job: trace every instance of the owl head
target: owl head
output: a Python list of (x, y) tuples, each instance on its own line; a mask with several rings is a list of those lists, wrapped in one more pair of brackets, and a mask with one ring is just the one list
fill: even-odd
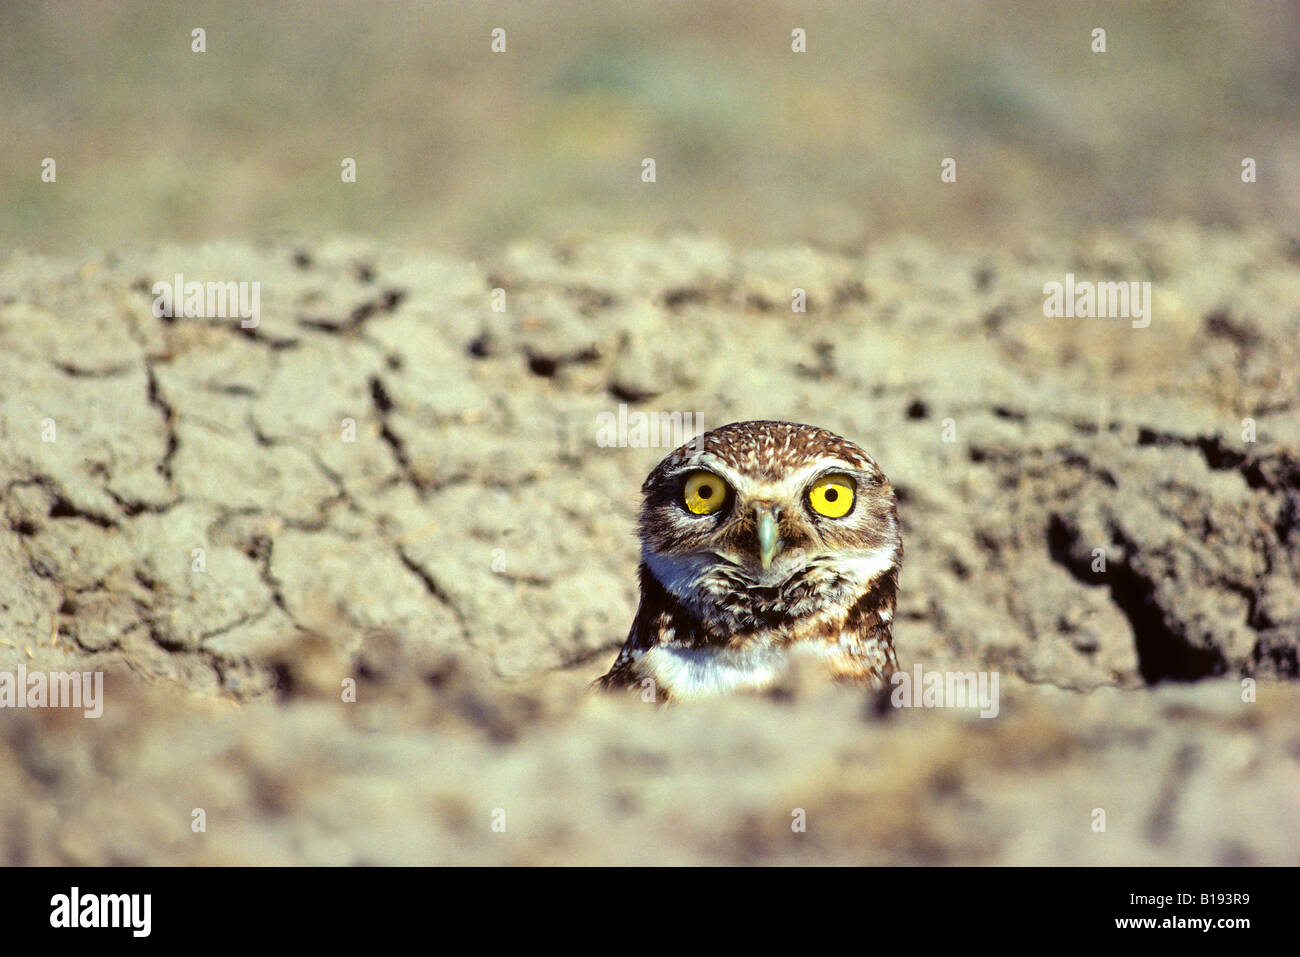
[(822, 428), (786, 422), (755, 421), (729, 424), (706, 433), (669, 454), (644, 481), (640, 531), (643, 571), (715, 631), (778, 627), (787, 621), (844, 610), (884, 576), (895, 575), (903, 557), (894, 490), (874, 460), (860, 446)]

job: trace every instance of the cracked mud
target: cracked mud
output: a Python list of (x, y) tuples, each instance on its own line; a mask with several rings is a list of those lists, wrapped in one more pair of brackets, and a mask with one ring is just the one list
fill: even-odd
[[(796, 862), (1296, 863), (1300, 834), (1300, 332), (1300, 271), (1287, 236), (1166, 226), (968, 255), (901, 238), (853, 255), (804, 248), (747, 252), (689, 235), (520, 245), (478, 265), (338, 239), (315, 247), (234, 244), (127, 251), (81, 261), (15, 254), (0, 264), (0, 670), (105, 670), (106, 716), (94, 722), (47, 710), (0, 713), (0, 858), (9, 863)], [(946, 711), (881, 712), (850, 690), (797, 687), (791, 695), (655, 712), (635, 701), (591, 699), (585, 689), (621, 643), (635, 606), (637, 488), (664, 450), (598, 446), (596, 417), (625, 403), (634, 410), (696, 413), (706, 428), (753, 417), (823, 424), (869, 448), (898, 487), (907, 550), (895, 638), (904, 668), (1000, 671), (1003, 715), (988, 723)], [(1043, 318), (1041, 286), (1068, 272), (1153, 282), (1153, 324)], [(261, 323), (151, 316), (151, 283), (172, 274), (262, 283)], [(794, 807), (809, 812), (807, 841), (789, 832)], [(190, 832), (192, 808), (208, 809), (209, 831)], [(357, 704), (339, 701), (340, 681), (358, 680)], [(1258, 679), (1258, 702), (1242, 704), (1242, 678)], [(1108, 833), (1089, 829), (1093, 808), (1107, 809)], [(790, 312), (793, 288), (807, 291), (807, 314)], [(497, 807), (512, 821), (504, 835), (488, 827)], [(507, 312), (491, 311), (492, 290), (505, 290)]]

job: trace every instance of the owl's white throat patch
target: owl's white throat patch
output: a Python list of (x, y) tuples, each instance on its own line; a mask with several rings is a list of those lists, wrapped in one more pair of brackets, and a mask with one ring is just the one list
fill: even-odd
[(658, 646), (647, 651), (640, 661), (641, 672), (653, 680), (678, 700), (732, 693), (738, 691), (762, 691), (770, 688), (786, 674), (795, 660), (825, 660), (839, 654), (834, 645), (798, 645), (786, 648), (760, 642), (743, 649), (689, 649)]
[(658, 646), (647, 651), (640, 663), (641, 670), (678, 699), (729, 693), (738, 690), (761, 690), (768, 687), (782, 675), (788, 665), (788, 652), (760, 645), (741, 651), (725, 649), (687, 649)]

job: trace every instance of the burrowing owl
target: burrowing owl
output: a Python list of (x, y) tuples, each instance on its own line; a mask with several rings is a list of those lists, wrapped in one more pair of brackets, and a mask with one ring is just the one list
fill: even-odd
[(651, 686), (659, 700), (768, 688), (779, 681), (795, 659), (807, 656), (840, 680), (878, 688), (897, 667), (891, 629), (903, 552), (894, 490), (873, 459), (856, 444), (821, 428), (785, 422), (755, 421), (729, 424), (704, 434), (671, 453), (651, 473), (642, 486), (640, 604), (628, 637), (612, 668), (598, 682), (600, 687)]

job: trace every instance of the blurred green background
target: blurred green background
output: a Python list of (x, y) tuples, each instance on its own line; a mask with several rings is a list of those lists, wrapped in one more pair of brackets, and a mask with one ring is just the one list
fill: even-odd
[[(0, 4), (0, 245), (66, 251), (128, 243), (347, 231), (423, 247), (475, 254), (513, 238), (688, 226), (750, 244), (805, 241), (854, 246), (886, 233), (913, 232), (959, 245), (994, 242), (1007, 230), (1067, 232), (1134, 219), (1185, 217), (1208, 223), (1300, 224), (1300, 5), (1291, 0), (1176, 3), (881, 2), (830, 3), (686, 2), (157, 3), (98, 1)], [(1246, 155), (1258, 162), (1258, 183), (1242, 184), (1239, 165)], [(58, 183), (41, 183), (39, 164), (48, 155), (58, 163)], [(649, 155), (658, 163), (658, 183), (641, 183), (640, 162)], [(340, 183), (340, 160), (357, 159), (358, 183)], [(957, 183), (939, 182), (942, 158), (957, 159)], [(807, 30), (808, 53), (791, 53), (791, 29)], [(1108, 53), (1091, 52), (1091, 29), (1106, 28)], [(489, 51), (492, 28), (507, 30), (507, 53)], [(206, 29), (207, 53), (190, 52), (190, 31)]]

